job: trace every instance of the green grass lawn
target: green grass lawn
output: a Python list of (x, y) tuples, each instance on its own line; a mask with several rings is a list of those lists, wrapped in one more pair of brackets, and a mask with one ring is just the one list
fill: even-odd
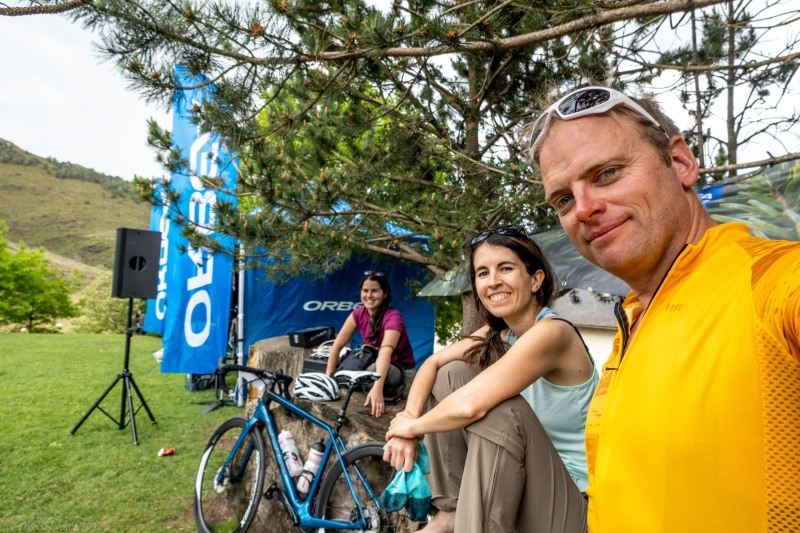
[[(137, 411), (136, 422), (139, 444), (134, 446), (129, 425), (122, 430), (99, 410), (95, 410), (73, 436), (68, 433), (124, 368), (125, 335), (47, 334), (0, 334), (0, 531), (195, 531), (192, 513), (192, 494), (194, 477), (200, 455), (213, 429), (226, 419), (244, 413), (238, 407), (221, 407), (206, 415), (200, 415), (206, 404), (195, 404), (213, 399), (211, 391), (189, 393), (184, 386), (185, 374), (162, 374), (152, 355), (161, 345), (159, 337), (132, 336), (129, 368), (157, 423), (153, 425), (144, 409)], [(115, 419), (119, 417), (122, 389), (121, 380), (101, 404)], [(157, 456), (160, 448), (175, 448), (175, 456)], [(139, 407), (138, 397), (134, 396), (134, 407)]]

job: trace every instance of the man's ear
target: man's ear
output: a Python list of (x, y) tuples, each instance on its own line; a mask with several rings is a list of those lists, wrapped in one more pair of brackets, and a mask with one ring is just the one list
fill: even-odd
[(696, 158), (691, 150), (682, 137), (676, 135), (671, 138), (669, 142), (669, 149), (672, 161), (672, 166), (684, 189), (688, 190), (696, 183), (699, 177), (699, 170)]

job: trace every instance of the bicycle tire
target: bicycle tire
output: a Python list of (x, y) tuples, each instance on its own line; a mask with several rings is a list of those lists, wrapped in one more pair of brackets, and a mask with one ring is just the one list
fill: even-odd
[[(356, 465), (366, 475), (374, 495), (379, 500), (383, 491), (391, 482), (396, 472), (391, 465), (383, 460), (383, 444), (375, 442), (360, 445), (345, 452), (343, 459), (359, 500), (365, 513), (372, 521), (372, 527), (362, 531), (389, 533), (401, 531), (402, 526), (409, 522), (405, 508), (398, 512), (388, 513), (369, 498), (368, 494), (352, 467)], [(314, 516), (318, 518), (352, 520), (356, 515), (357, 509), (339, 461), (335, 459), (321, 483), (319, 493), (314, 506)]]
[(221, 484), (217, 481), (217, 473), (221, 470), (247, 422), (244, 418), (238, 417), (227, 420), (218, 427), (210, 439), (200, 461), (195, 483), (194, 506), (195, 521), (199, 531), (204, 533), (237, 532), (245, 532), (255, 517), (263, 493), (264, 477), (265, 451), (263, 437), (257, 429), (252, 430), (240, 447)]

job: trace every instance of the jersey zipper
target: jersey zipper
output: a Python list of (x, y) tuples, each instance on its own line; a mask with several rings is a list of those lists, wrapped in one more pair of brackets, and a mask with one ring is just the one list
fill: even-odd
[[(614, 314), (622, 335), (622, 342), (621, 351), (617, 368), (607, 368), (607, 370), (618, 370), (629, 347), (630, 334), (629, 330), (631, 326), (628, 322), (623, 306), (624, 299), (619, 299), (615, 305)], [(659, 283), (651, 299), (647, 309), (643, 310), (637, 321), (641, 324), (648, 309), (652, 305), (658, 294), (662, 285), (672, 270), (672, 269), (689, 244), (684, 244), (680, 251), (674, 258), (667, 271)]]

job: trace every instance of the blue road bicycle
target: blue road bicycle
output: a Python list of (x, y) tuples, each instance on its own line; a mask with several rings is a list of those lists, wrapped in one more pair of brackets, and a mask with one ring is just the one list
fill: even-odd
[[(389, 513), (381, 506), (380, 497), (396, 473), (391, 465), (383, 461), (383, 443), (371, 442), (348, 449), (339, 432), (345, 419), (345, 413), (353, 391), (376, 380), (379, 374), (371, 372), (344, 372), (344, 382), (339, 385), (347, 391), (334, 424), (330, 425), (292, 402), (287, 389), (293, 378), (282, 373), (238, 365), (226, 365), (220, 370), (247, 372), (265, 384), (265, 389), (252, 416), (248, 420), (238, 417), (225, 421), (211, 437), (201, 459), (195, 483), (194, 512), (198, 530), (202, 532), (244, 532), (251, 525), (262, 497), (269, 499), (277, 496), (285, 508), (292, 523), (301, 531), (350, 530), (396, 533), (408, 519), (404, 511)], [(273, 402), (323, 430), (326, 435), (319, 473), (313, 480), (306, 496), (301, 495), (289, 473), (278, 443), (279, 428), (270, 409)], [(264, 489), (267, 459), (263, 434), (265, 430), (272, 451), (271, 458), (278, 466), (279, 478)]]

